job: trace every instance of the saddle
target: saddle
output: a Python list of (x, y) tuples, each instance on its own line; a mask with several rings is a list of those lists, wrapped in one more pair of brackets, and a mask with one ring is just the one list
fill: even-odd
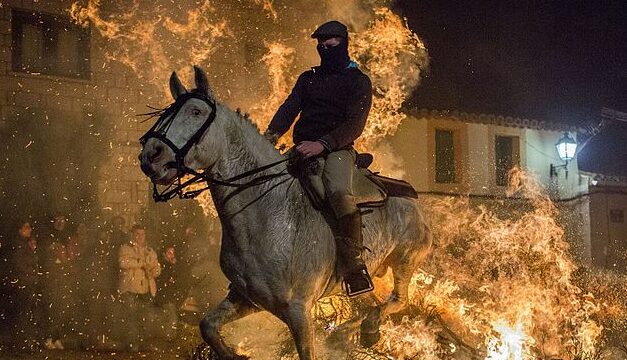
[[(367, 153), (357, 154), (356, 163), (353, 176), (353, 192), (356, 199), (357, 206), (360, 208), (374, 208), (383, 206), (389, 197), (394, 197), (417, 198), (418, 194), (411, 184), (402, 180), (386, 177), (373, 172), (368, 169), (373, 160), (373, 156)], [(326, 203), (325, 189), (322, 179), (322, 171), (324, 167), (324, 159), (320, 157), (307, 159), (299, 158), (291, 162), (288, 166), (289, 172), (299, 180), (301, 184), (312, 204), (317, 210), (322, 211), (327, 208)]]

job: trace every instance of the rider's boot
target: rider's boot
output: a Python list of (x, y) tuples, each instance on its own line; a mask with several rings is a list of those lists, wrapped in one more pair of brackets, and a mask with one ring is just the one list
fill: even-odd
[(361, 213), (358, 211), (352, 214), (346, 215), (338, 219), (338, 236), (336, 236), (336, 241), (338, 260), (338, 268), (343, 276), (343, 285), (349, 297), (365, 293), (374, 290), (374, 286), (363, 258), (364, 245), (363, 247), (362, 228)]

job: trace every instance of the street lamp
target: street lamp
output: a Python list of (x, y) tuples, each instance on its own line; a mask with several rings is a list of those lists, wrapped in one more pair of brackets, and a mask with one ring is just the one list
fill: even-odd
[(568, 178), (568, 170), (567, 166), (569, 161), (575, 157), (577, 148), (577, 144), (576, 140), (571, 137), (566, 131), (563, 136), (560, 138), (556, 144), (556, 148), (560, 159), (564, 161), (564, 164), (560, 165), (556, 165), (550, 164), (550, 176), (555, 177), (558, 175), (557, 170), (560, 168), (565, 168), (565, 177)]

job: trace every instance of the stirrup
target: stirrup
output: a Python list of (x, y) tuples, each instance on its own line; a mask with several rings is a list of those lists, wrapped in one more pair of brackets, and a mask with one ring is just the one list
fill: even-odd
[(374, 285), (371, 278), (368, 273), (366, 269), (362, 269), (357, 273), (352, 273), (350, 277), (352, 278), (357, 275), (360, 275), (360, 280), (364, 280), (366, 285), (359, 288), (352, 288), (350, 283), (347, 279), (347, 276), (344, 277), (342, 284), (343, 289), (345, 290), (348, 297), (353, 297), (365, 293), (369, 292), (374, 290)]

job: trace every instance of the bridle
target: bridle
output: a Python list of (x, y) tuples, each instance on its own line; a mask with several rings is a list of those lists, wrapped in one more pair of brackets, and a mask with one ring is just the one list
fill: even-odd
[[(158, 139), (169, 147), (175, 153), (175, 160), (165, 165), (177, 169), (177, 180), (160, 192), (155, 182), (153, 185), (153, 198), (155, 202), (165, 202), (177, 196), (182, 199), (189, 199), (194, 198), (209, 189), (209, 184), (240, 188), (244, 188), (259, 185), (280, 176), (289, 175), (284, 171), (279, 173), (262, 175), (244, 183), (237, 183), (236, 181), (269, 169), (282, 163), (290, 161), (294, 157), (289, 157), (254, 169), (224, 180), (212, 178), (207, 174), (199, 172), (186, 166), (184, 160), (191, 147), (197, 144), (216, 118), (217, 108), (216, 101), (199, 92), (189, 92), (176, 97), (176, 101), (166, 108), (145, 114), (139, 114), (158, 118), (154, 125), (139, 139), (143, 147), (150, 138)], [(178, 113), (186, 102), (193, 98), (202, 100), (210, 107), (211, 111), (200, 127), (180, 149), (167, 135)], [(187, 190), (188, 186), (206, 182), (207, 186), (194, 190)], [(192, 175), (189, 179), (183, 180), (184, 175)]]
[[(154, 124), (139, 140), (143, 147), (150, 138), (156, 138), (171, 148), (175, 155), (175, 162), (174, 167), (180, 170), (185, 167), (184, 160), (191, 147), (197, 144), (206, 131), (216, 118), (217, 109), (216, 102), (207, 96), (197, 92), (189, 92), (181, 95), (177, 97), (174, 103), (164, 109), (152, 113), (140, 115), (146, 115), (159, 116), (158, 120)], [(201, 126), (185, 144), (180, 148), (167, 137), (169, 131), (178, 113), (186, 102), (193, 98), (204, 101), (210, 107), (211, 111)]]

